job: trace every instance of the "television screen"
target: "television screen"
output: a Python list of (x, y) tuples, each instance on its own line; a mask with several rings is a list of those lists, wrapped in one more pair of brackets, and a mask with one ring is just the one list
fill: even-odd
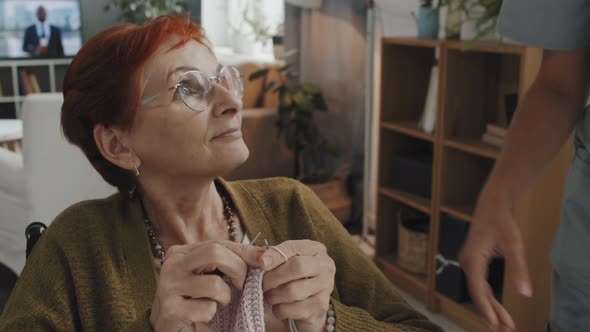
[(82, 45), (80, 6), (79, 0), (0, 0), (0, 58), (54, 58), (71, 57), (75, 55)]

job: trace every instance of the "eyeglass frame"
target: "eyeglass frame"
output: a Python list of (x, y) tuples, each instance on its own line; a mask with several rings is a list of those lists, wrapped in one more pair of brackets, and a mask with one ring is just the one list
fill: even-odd
[[(179, 81), (185, 74), (193, 72), (198, 72), (204, 75), (204, 73), (198, 70), (191, 70), (184, 72), (180, 75), (179, 80), (175, 85), (159, 92), (151, 96), (144, 98), (140, 101), (140, 106), (143, 106), (151, 102), (156, 99), (161, 95), (170, 91), (177, 90), (183, 83)], [(218, 69), (218, 74), (207, 78), (208, 81), (221, 86), (226, 89), (221, 83), (221, 78), (219, 75), (224, 69), (229, 68), (234, 68), (238, 71), (239, 75), (239, 79), (242, 80), (245, 75), (236, 67), (232, 65), (222, 66)], [(202, 112), (205, 110), (196, 110), (189, 106), (182, 96), (180, 95), (183, 102), (187, 107), (193, 111), (198, 112)], [(213, 89), (210, 89), (204, 97), (209, 97)], [(242, 95), (240, 98), (244, 95), (242, 90)], [(242, 87), (243, 89), (243, 82)]]

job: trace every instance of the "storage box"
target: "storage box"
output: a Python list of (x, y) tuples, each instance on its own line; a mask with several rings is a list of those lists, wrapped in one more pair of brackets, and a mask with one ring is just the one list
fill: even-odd
[[(445, 214), (443, 214), (440, 221), (439, 244), (437, 259), (436, 290), (440, 293), (457, 302), (468, 302), (470, 298), (467, 286), (466, 277), (463, 271), (458, 265), (458, 259), (460, 252), (468, 234), (469, 224), (461, 220)], [(497, 297), (500, 301), (503, 286), (504, 262), (503, 258), (494, 258), (489, 268), (488, 281)]]
[(432, 164), (432, 153), (419, 153), (411, 155), (401, 155), (397, 154), (392, 157), (392, 180), (391, 184), (394, 189), (430, 199), (431, 195), (432, 181), (432, 175), (433, 171)]

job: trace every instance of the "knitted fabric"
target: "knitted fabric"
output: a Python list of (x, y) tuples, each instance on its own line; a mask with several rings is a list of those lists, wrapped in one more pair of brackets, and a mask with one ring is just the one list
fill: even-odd
[(241, 294), (235, 287), (231, 286), (232, 292), (232, 300), (230, 304), (218, 310), (212, 321), (213, 328), (215, 332), (265, 332), (264, 308), (262, 284), (264, 271), (252, 267), (248, 272), (242, 293)]

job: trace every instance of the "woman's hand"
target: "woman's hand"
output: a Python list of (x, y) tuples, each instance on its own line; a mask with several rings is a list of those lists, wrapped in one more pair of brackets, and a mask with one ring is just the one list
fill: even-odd
[(152, 307), (150, 318), (150, 323), (156, 332), (177, 332), (181, 330), (187, 332), (193, 330), (194, 326), (210, 322), (217, 311), (219, 305), (228, 305), (231, 300), (231, 290), (228, 284), (219, 275), (212, 272), (220, 271), (228, 277), (236, 288), (242, 290), (249, 266), (260, 266), (259, 259), (265, 249), (254, 246), (227, 241), (207, 241), (193, 244), (173, 246), (168, 249), (166, 253), (167, 257), (162, 267), (154, 301)]
[(335, 263), (328, 255), (325, 246), (321, 243), (309, 240), (290, 240), (275, 246), (286, 255), (286, 259), (276, 250), (270, 247), (262, 256), (260, 262), (265, 273), (263, 282), (264, 300), (272, 306), (273, 313), (278, 320), (294, 319), (300, 332), (314, 332), (325, 331), (327, 314), (329, 308), (330, 296), (334, 287), (334, 278), (336, 270)]

